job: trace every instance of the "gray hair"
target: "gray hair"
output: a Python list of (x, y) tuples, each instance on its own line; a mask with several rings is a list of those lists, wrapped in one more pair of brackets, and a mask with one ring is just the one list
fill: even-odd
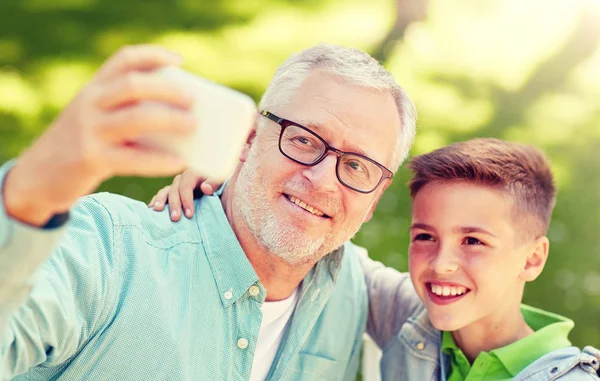
[(277, 70), (259, 104), (260, 110), (272, 110), (286, 105), (292, 97), (294, 91), (298, 89), (313, 69), (324, 69), (355, 85), (391, 94), (395, 101), (400, 117), (402, 128), (398, 136), (392, 159), (392, 171), (396, 172), (398, 168), (407, 157), (416, 133), (416, 111), (414, 105), (406, 93), (396, 82), (391, 74), (373, 58), (363, 51), (356, 49), (327, 44), (320, 44), (295, 54), (286, 60)]

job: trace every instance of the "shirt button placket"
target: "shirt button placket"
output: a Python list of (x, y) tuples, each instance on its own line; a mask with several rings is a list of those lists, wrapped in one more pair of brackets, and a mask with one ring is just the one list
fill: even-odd
[(239, 349), (245, 350), (248, 346), (249, 344), (247, 339), (245, 338), (240, 338), (239, 340), (238, 338), (237, 345)]
[(259, 295), (260, 293), (260, 288), (256, 285), (252, 285), (249, 289), (249, 294), (253, 297), (255, 297)]

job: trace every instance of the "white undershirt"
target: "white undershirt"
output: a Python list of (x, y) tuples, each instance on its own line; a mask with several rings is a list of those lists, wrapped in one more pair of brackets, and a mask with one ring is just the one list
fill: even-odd
[(295, 308), (298, 298), (298, 288), (289, 297), (281, 301), (265, 302), (262, 304), (261, 309), (263, 316), (261, 324), (251, 371), (250, 381), (264, 381), (269, 371), (283, 337), (285, 328)]

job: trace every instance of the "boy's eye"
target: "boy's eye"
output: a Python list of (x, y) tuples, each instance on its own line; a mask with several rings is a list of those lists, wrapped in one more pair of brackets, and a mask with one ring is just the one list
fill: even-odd
[(433, 238), (430, 234), (424, 233), (420, 233), (415, 236), (413, 240), (416, 241), (429, 241), (433, 240)]
[(470, 245), (483, 245), (483, 242), (473, 237), (466, 237), (464, 241), (465, 244)]

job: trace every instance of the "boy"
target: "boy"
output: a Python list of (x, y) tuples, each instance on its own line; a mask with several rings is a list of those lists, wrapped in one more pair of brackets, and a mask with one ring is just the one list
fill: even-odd
[[(548, 255), (549, 243), (546, 234), (555, 202), (555, 189), (549, 163), (539, 151), (529, 146), (493, 139), (476, 139), (454, 144), (414, 158), (409, 165), (413, 173), (409, 186), (413, 202), (410, 232), (409, 265), (411, 285), (407, 277), (373, 262), (363, 260), (371, 300), (367, 330), (383, 351), (381, 370), (384, 379), (429, 380), (505, 380), (516, 379), (555, 380), (596, 379), (599, 352), (591, 347), (581, 350), (570, 346), (567, 336), (574, 324), (569, 319), (521, 304), (525, 283), (536, 279), (542, 271)], [(414, 298), (415, 290), (422, 304)]]
[[(402, 274), (369, 259), (364, 251), (361, 257), (369, 290), (369, 313), (367, 331), (382, 350), (381, 372), (383, 380), (589, 380), (596, 379), (600, 352), (588, 346), (583, 351), (571, 346), (567, 336), (575, 323), (563, 317), (521, 304), (525, 283), (536, 279), (542, 271), (548, 255), (549, 243), (546, 234), (555, 202), (555, 187), (548, 161), (538, 150), (528, 146), (494, 139), (474, 139), (466, 142), (454, 144), (414, 158), (409, 166), (413, 173), (409, 186), (413, 202), (409, 252), (410, 274)], [(162, 191), (157, 200), (163, 202), (169, 189)], [(182, 188), (181, 194), (191, 193)]]

